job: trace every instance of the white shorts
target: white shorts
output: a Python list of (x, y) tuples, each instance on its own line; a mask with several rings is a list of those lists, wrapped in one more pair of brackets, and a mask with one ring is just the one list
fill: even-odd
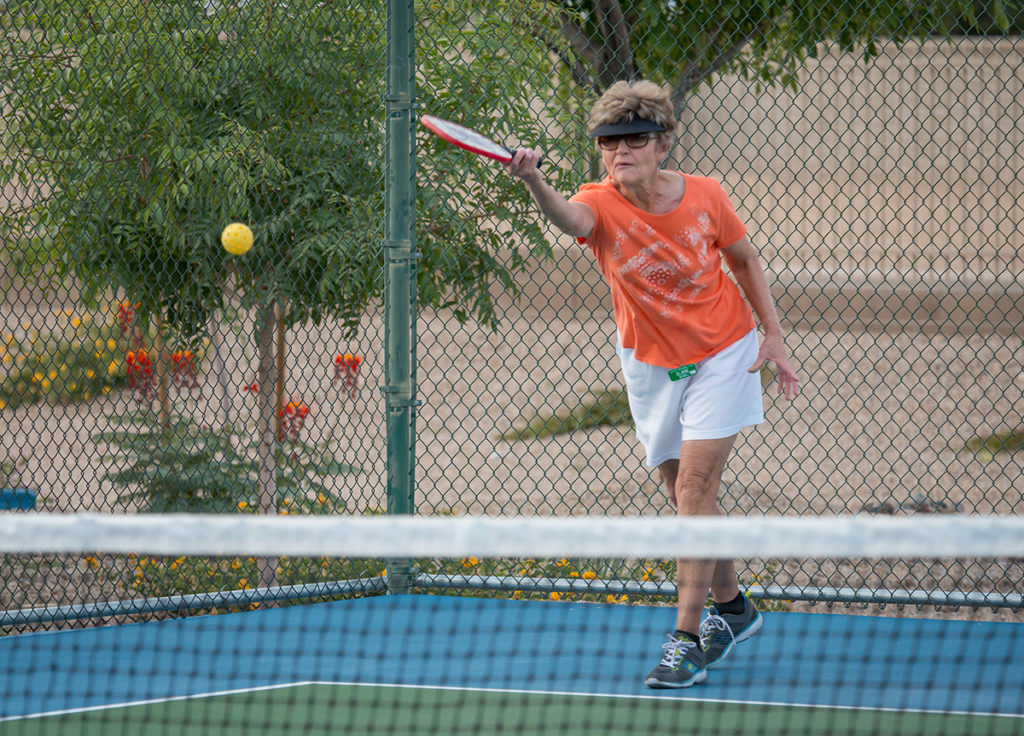
[(680, 458), (682, 441), (730, 437), (746, 427), (764, 422), (760, 373), (747, 372), (756, 359), (759, 348), (756, 330), (752, 331), (725, 349), (698, 363), (696, 374), (673, 381), (669, 378), (669, 370), (637, 361), (633, 350), (617, 346), (627, 389), (628, 399), (638, 438), (646, 453), (648, 466), (655, 467), (667, 460)]

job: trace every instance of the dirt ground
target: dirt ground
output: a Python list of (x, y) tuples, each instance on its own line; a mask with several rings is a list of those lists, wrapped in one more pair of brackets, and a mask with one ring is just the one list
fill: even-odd
[[(984, 320), (959, 321), (940, 295), (856, 288), (842, 281), (821, 285), (775, 280), (773, 285), (803, 383), (802, 396), (789, 404), (766, 390), (766, 423), (743, 434), (726, 473), (722, 504), (730, 513), (843, 515), (883, 508), (893, 513), (1022, 513), (1024, 476), (1020, 452), (980, 456), (964, 449), (969, 439), (1019, 428), (1024, 371), (1019, 295), (1007, 293), (980, 299), (968, 292), (946, 295), (967, 315), (984, 302)], [(604, 427), (531, 441), (504, 441), (501, 436), (538, 413), (576, 405), (591, 391), (622, 388), (612, 346), (615, 327), (590, 263), (568, 252), (524, 277), (522, 300), (506, 304), (502, 326), (495, 332), (433, 312), (419, 316), (416, 356), (420, 407), (416, 420), (416, 510), (421, 513), (556, 515), (584, 514), (649, 515), (669, 512), (657, 480), (646, 467), (629, 426)], [(350, 343), (333, 327), (295, 329), (289, 334), (288, 394), (312, 407), (304, 437), (328, 445), (326, 453), (363, 471), (332, 480), (351, 513), (371, 512), (386, 508), (386, 433), (383, 400), (383, 330), (380, 314), (371, 314), (358, 340)], [(101, 478), (107, 468), (90, 437), (110, 424), (108, 417), (134, 405), (127, 390), (82, 404), (3, 409), (5, 456), (25, 459), (24, 481), (38, 490), (42, 508), (63, 511), (121, 511), (117, 491)], [(836, 565), (789, 561), (772, 574), (778, 584), (962, 588), (1010, 590), (1022, 576), (1020, 561), (990, 563), (981, 574), (925, 560), (895, 566), (839, 560)], [(222, 328), (223, 382), (207, 372), (200, 402), (187, 395), (181, 404), (208, 422), (251, 416), (252, 401), (240, 388), (253, 379), (251, 324)], [(76, 306), (73, 294), (10, 293), (3, 306), (1, 330), (47, 329), (55, 311)], [(350, 399), (333, 384), (332, 356), (347, 351), (363, 356), (358, 397)], [(740, 574), (752, 583), (766, 574), (766, 563), (751, 560)]]

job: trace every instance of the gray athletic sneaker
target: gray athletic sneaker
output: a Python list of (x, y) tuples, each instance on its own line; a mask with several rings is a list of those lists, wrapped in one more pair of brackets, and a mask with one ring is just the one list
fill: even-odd
[(704, 681), (706, 677), (706, 668), (703, 649), (698, 644), (687, 639), (678, 639), (672, 634), (668, 634), (668, 641), (662, 645), (664, 653), (660, 664), (645, 677), (645, 684), (651, 688), (685, 688)]
[(742, 614), (720, 614), (712, 607), (700, 625), (699, 634), (704, 652), (707, 667), (717, 666), (731, 651), (735, 644), (751, 637), (759, 631), (764, 620), (751, 601), (744, 597), (745, 607)]

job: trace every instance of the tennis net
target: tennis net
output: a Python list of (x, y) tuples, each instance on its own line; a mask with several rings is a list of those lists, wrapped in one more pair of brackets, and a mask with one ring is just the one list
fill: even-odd
[[(651, 519), (594, 517), (562, 519), (5, 514), (0, 514), (0, 548), (4, 574), (0, 622), (0, 733), (15, 736), (34, 734), (550, 734), (709, 733), (738, 734), (1024, 734), (1024, 624), (1021, 617), (1024, 519), (1012, 517)], [(986, 573), (970, 594), (947, 595), (918, 577), (882, 596), (829, 587), (826, 579), (771, 587), (741, 573), (741, 589), (757, 602), (763, 624), (757, 635), (734, 645), (701, 683), (684, 689), (650, 689), (644, 675), (671, 656), (666, 633), (674, 630), (675, 559), (738, 557), (743, 572), (804, 559), (832, 560), (835, 568), (872, 567), (875, 560), (905, 560), (908, 572), (941, 560)], [(45, 581), (59, 575), (71, 584), (67, 600), (46, 600)]]

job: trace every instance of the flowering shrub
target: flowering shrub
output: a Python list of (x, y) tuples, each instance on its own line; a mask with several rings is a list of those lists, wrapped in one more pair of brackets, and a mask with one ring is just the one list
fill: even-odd
[(153, 367), (146, 350), (140, 348), (138, 351), (130, 351), (126, 352), (127, 376), (127, 385), (134, 392), (136, 400), (139, 404), (149, 403), (156, 399), (157, 395), (156, 384), (153, 377)]
[(79, 315), (70, 310), (61, 309), (55, 315), (55, 328), (42, 333), (26, 323), (19, 335), (9, 331), (0, 333), (0, 409), (10, 408), (42, 402), (55, 403), (89, 400), (124, 386), (126, 381), (124, 354), (127, 342), (114, 324), (97, 323), (89, 313)]
[(175, 386), (179, 388), (198, 389), (200, 386), (198, 378), (198, 370), (194, 353), (189, 350), (181, 350), (172, 352), (172, 380)]
[(357, 398), (359, 385), (359, 369), (363, 357), (349, 353), (336, 355), (334, 359), (334, 376), (331, 383), (336, 387), (340, 384), (345, 395), (352, 399)]
[(293, 442), (298, 441), (300, 433), (305, 423), (305, 419), (309, 413), (309, 407), (300, 401), (292, 400), (279, 412), (280, 426), (280, 431), (282, 436)]
[[(143, 348), (133, 351), (128, 351), (125, 356), (127, 368), (127, 385), (134, 392), (137, 403), (149, 405), (156, 399), (158, 386), (150, 353)], [(173, 386), (178, 389), (186, 388), (197, 391), (200, 387), (196, 359), (192, 350), (173, 351), (171, 358), (172, 380)]]
[(133, 348), (138, 348), (143, 346), (143, 339), (140, 327), (136, 318), (136, 313), (139, 306), (128, 301), (123, 301), (118, 306), (115, 316), (115, 323), (120, 330), (122, 337), (131, 334), (131, 344)]
[[(120, 502), (148, 512), (259, 512), (260, 503), (258, 438), (249, 425), (208, 427), (180, 414), (173, 414), (166, 425), (161, 425), (158, 411), (150, 405), (143, 405), (133, 413), (117, 417), (118, 429), (94, 435), (93, 441), (110, 451), (102, 460), (110, 462), (117, 468), (103, 478), (121, 489)], [(336, 476), (362, 473), (360, 469), (329, 457), (327, 446), (302, 443), (298, 435), (301, 425), (294, 425), (287, 448), (278, 445), (273, 448), (276, 464), (276, 513), (330, 514), (346, 511), (346, 503), (325, 481)], [(294, 417), (298, 421), (300, 412), (296, 404)]]

